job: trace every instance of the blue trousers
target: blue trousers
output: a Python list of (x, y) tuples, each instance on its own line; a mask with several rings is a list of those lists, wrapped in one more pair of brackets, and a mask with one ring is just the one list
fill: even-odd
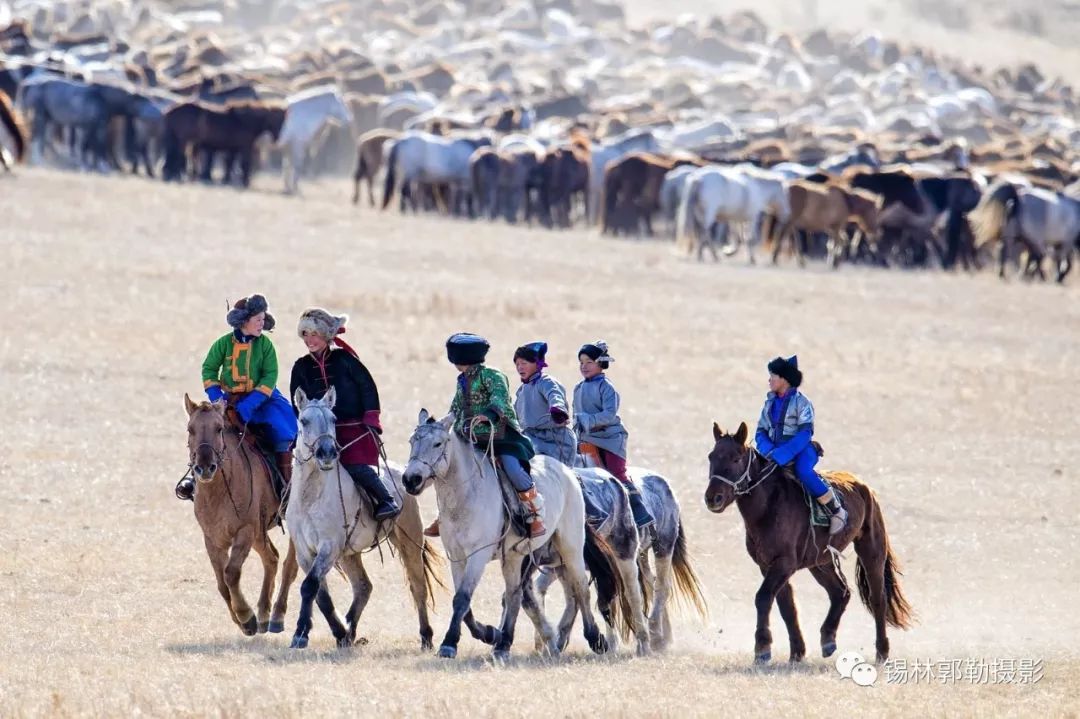
[(512, 455), (508, 454), (499, 455), (499, 459), (512, 485), (516, 491), (521, 492), (527, 491), (533, 487), (534, 483), (530, 475), (524, 469), (519, 459)]
[(796, 476), (813, 497), (818, 498), (829, 490), (814, 468), (819, 458), (813, 446), (808, 446), (795, 456), (793, 463)]
[(275, 388), (269, 398), (260, 405), (251, 418), (250, 423), (266, 425), (269, 429), (268, 433), (276, 452), (287, 452), (295, 441), (298, 431), (296, 417), (288, 400)]

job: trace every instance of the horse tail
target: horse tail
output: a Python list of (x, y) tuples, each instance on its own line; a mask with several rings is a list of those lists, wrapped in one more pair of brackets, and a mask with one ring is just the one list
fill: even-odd
[(630, 605), (627, 590), (617, 564), (615, 551), (597, 531), (586, 522), (585, 526), (586, 532), (583, 555), (586, 565), (595, 582), (598, 606), (609, 606), (609, 614), (606, 618), (611, 626), (618, 631), (623, 640), (627, 642), (634, 631), (630, 619), (633, 615)]
[(442, 574), (445, 564), (442, 556), (438, 553), (433, 544), (425, 539), (422, 545), (422, 554), (424, 578), (427, 591), (428, 603), (431, 609), (435, 609), (435, 602), (434, 595), (436, 586), (445, 590), (446, 586), (442, 579)]
[[(886, 605), (885, 620), (888, 625), (900, 629), (910, 629), (914, 622), (915, 613), (903, 592), (897, 576), (902, 576), (897, 559), (892, 549), (880, 507), (874, 495), (869, 493), (867, 522), (870, 526), (870, 536), (880, 536), (885, 557), (883, 567), (884, 578), (883, 582)], [(868, 572), (862, 557), (858, 556), (856, 563), (856, 581), (861, 599), (865, 607), (873, 614), (873, 610)]]
[(676, 214), (676, 228), (675, 232), (676, 248), (684, 254), (690, 254), (693, 249), (693, 244), (689, 236), (692, 207), (698, 184), (692, 176), (686, 179)]
[(700, 580), (693, 566), (687, 547), (683, 523), (680, 517), (678, 528), (678, 532), (672, 557), (672, 566), (674, 578), (674, 594), (687, 604), (692, 605), (702, 619), (707, 621), (708, 615), (708, 607), (703, 592)]
[(1019, 210), (1019, 197), (1016, 187), (1007, 180), (1002, 180), (994, 184), (981, 199), (977, 206), (968, 216), (975, 234), (978, 248), (999, 238), (1007, 222), (1016, 216)]
[(387, 159), (386, 177), (385, 175), (383, 198), (381, 209), (385, 210), (391, 202), (393, 196), (396, 180), (397, 158), (400, 145), (400, 141), (394, 141)]
[(25, 154), (27, 133), (25, 127), (7, 94), (0, 89), (0, 120), (10, 135), (15, 146), (15, 157), (17, 162), (22, 162)]

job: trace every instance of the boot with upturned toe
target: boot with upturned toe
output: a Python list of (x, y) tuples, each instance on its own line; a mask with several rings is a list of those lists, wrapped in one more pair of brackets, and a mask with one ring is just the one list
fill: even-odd
[(440, 536), (439, 518), (437, 516), (434, 521), (426, 528), (423, 531), (424, 536), (435, 538)]
[(833, 492), (831, 499), (828, 503), (822, 505), (830, 515), (830, 521), (829, 534), (834, 535), (840, 533), (846, 527), (849, 515), (847, 510), (842, 505), (837, 494)]
[(366, 493), (372, 502), (374, 518), (377, 522), (392, 519), (400, 513), (401, 508), (389, 492), (384, 483), (375, 470), (368, 465), (351, 465), (346, 468), (359, 489)]

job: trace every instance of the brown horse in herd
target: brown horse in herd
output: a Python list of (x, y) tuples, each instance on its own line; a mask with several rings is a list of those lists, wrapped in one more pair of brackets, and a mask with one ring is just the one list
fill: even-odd
[(193, 160), (202, 152), (201, 180), (210, 181), (215, 151), (226, 152), (226, 169), (224, 181), (229, 182), (234, 161), (239, 159), (243, 186), (249, 186), (254, 154), (255, 141), (266, 132), (276, 141), (285, 119), (286, 109), (283, 104), (244, 100), (218, 105), (196, 102), (182, 103), (168, 110), (164, 116), (164, 145), (165, 161), (163, 173), (165, 181), (181, 179), (187, 168), (187, 158), (190, 151)]
[(11, 169), (5, 156), (5, 148), (13, 152), (16, 163), (23, 161), (27, 144), (27, 130), (20, 116), (14, 107), (9, 97), (4, 91), (0, 89), (0, 163), (7, 172)]
[(856, 581), (861, 599), (875, 618), (877, 662), (884, 662), (890, 654), (886, 626), (908, 629), (914, 620), (912, 609), (901, 590), (898, 564), (890, 544), (881, 506), (871, 488), (846, 472), (826, 472), (821, 474), (839, 495), (850, 516), (845, 530), (830, 538), (827, 527), (812, 526), (804, 489), (799, 482), (747, 445), (749, 430), (744, 422), (734, 434), (725, 433), (713, 423), (714, 447), (709, 456), (710, 481), (704, 497), (709, 510), (719, 514), (734, 502), (745, 522), (747, 551), (763, 573), (763, 581), (755, 597), (757, 624), (755, 639), (755, 662), (766, 663), (771, 659), (772, 637), (768, 619), (775, 599), (788, 630), (791, 662), (802, 661), (807, 651), (800, 627), (790, 578), (798, 569), (808, 569), (829, 595), (830, 608), (820, 631), (822, 653), (826, 658), (835, 653), (837, 628), (851, 593), (835, 555), (853, 542), (857, 556)]
[[(278, 570), (279, 554), (269, 537), (269, 530), (278, 513), (280, 504), (272, 484), (270, 466), (259, 457), (259, 453), (226, 418), (224, 402), (212, 403), (206, 401), (196, 404), (185, 393), (185, 406), (189, 419), (187, 427), (190, 469), (196, 481), (194, 510), (217, 581), (218, 590), (228, 606), (231, 617), (245, 635), (283, 631), (289, 589), (299, 569), (291, 541), (285, 560), (281, 585), (272, 612), (270, 603)], [(263, 562), (263, 581), (255, 613), (243, 595), (240, 584), (242, 565), (253, 547)]]

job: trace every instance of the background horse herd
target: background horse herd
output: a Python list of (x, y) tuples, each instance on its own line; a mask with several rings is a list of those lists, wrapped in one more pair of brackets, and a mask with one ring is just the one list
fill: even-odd
[(1026, 275), (1043, 275), (1042, 260), (1050, 256), (1059, 282), (1068, 273), (1080, 233), (1080, 188), (1072, 148), (1080, 137), (1071, 88), (1030, 66), (992, 71), (869, 34), (854, 36), (818, 30), (801, 37), (771, 31), (752, 13), (654, 23), (643, 29), (628, 28), (622, 7), (600, 0), (551, 3), (471, 0), (448, 7), (376, 0), (338, 5), (287, 0), (256, 9), (245, 3), (174, 3), (169, 13), (139, 0), (94, 4), (21, 0), (0, 14), (9, 24), (0, 30), (0, 144), (33, 161), (157, 174), (170, 181), (196, 178), (248, 185), (253, 169), (282, 170), (286, 192), (298, 192), (300, 177), (353, 171), (355, 203), (366, 179), (370, 205), (380, 182), (384, 210), (398, 194), (402, 209), (566, 228), (580, 222), (614, 235), (653, 235), (659, 219), (685, 254), (733, 254), (745, 243), (750, 260), (762, 242), (776, 262), (788, 245), (798, 258), (904, 267), (981, 268), (996, 252), (1000, 274), (1014, 261)]

